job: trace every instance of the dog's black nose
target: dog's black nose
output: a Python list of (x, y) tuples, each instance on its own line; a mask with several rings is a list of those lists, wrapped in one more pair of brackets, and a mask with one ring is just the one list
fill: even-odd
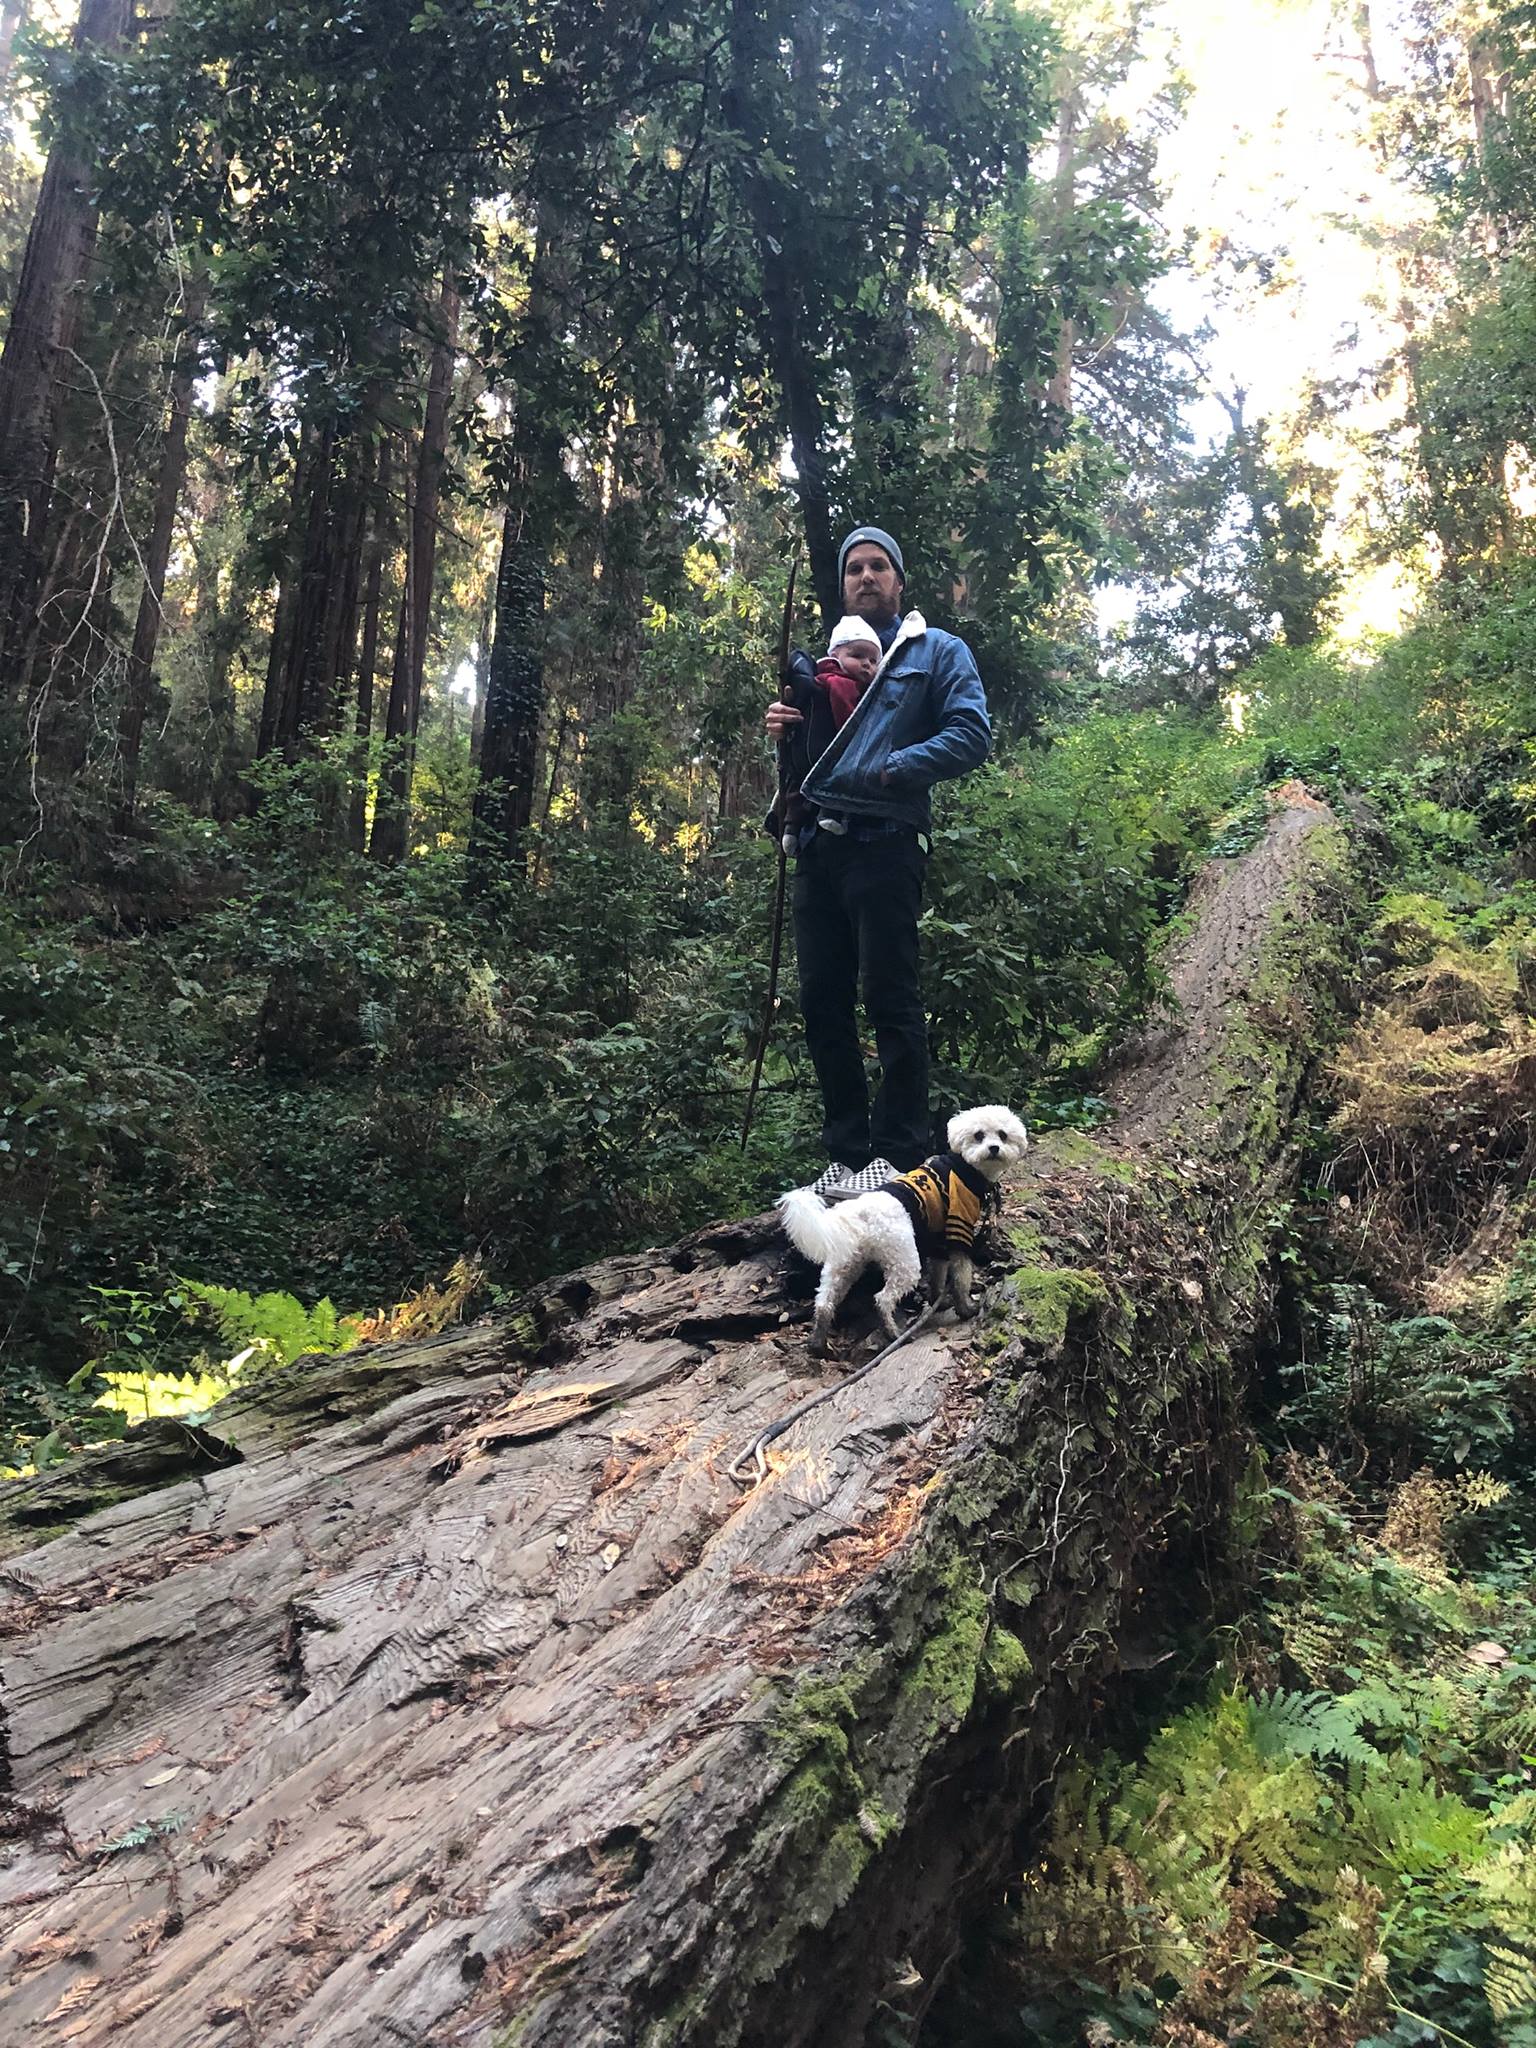
[(1001, 1149), (998, 1144), (993, 1144), (988, 1148), (991, 1156), (997, 1156)]

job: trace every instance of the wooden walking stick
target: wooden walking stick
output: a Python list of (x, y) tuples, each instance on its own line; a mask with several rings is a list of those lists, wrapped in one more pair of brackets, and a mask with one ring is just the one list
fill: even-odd
[[(740, 1143), (742, 1151), (747, 1147), (777, 1000), (777, 986), (781, 955), (788, 858), (783, 843), (784, 749), (782, 743), (778, 747), (778, 799), (776, 807), (780, 820), (775, 888), (774, 892), (768, 990), (761, 1031), (759, 1036)], [(780, 701), (788, 701), (790, 693), (788, 669), (789, 644), (800, 549), (797, 544), (789, 571), (778, 652)]]

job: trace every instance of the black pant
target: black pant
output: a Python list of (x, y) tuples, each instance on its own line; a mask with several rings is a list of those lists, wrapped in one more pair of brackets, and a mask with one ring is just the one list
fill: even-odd
[[(906, 1171), (928, 1155), (930, 1134), (927, 1026), (920, 988), (918, 926), (925, 859), (915, 833), (898, 832), (862, 840), (820, 831), (798, 858), (793, 897), (801, 999), (807, 1042), (823, 1095), (823, 1140), (830, 1157), (856, 1170), (878, 1155)], [(874, 1033), (882, 1076), (871, 1113), (856, 1020), (856, 1001), (860, 983), (867, 1020)]]

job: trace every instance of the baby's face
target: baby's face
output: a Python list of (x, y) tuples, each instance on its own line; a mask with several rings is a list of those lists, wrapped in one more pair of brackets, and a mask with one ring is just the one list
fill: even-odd
[(881, 650), (877, 642), (855, 641), (841, 644), (836, 650), (836, 658), (846, 673), (858, 682), (861, 688), (866, 687), (872, 679), (881, 659)]

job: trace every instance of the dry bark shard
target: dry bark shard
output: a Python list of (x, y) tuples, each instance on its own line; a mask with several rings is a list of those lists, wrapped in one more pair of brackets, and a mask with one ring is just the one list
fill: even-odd
[(739, 1446), (818, 1382), (796, 1321), (807, 1289), (765, 1217), (702, 1232), (675, 1249), (610, 1260), (542, 1288), (507, 1325), (293, 1370), (221, 1406), (204, 1434), (222, 1449), (82, 1517), (89, 1470), (16, 1490), (22, 1515), (65, 1525), (0, 1577), (9, 1837), (0, 1874), (0, 2012), (12, 2037), (56, 2017), (60, 2040), (190, 2046), (220, 2039), (359, 2048), (387, 2037), (440, 2044), (858, 2043), (878, 2005), (917, 2016), (974, 1898), (1115, 1660), (1124, 1620), (1182, 1540), (1220, 1518), (1238, 1423), (1230, 1376), (1262, 1296), (1263, 1217), (1286, 1173), (1286, 1130), (1339, 938), (1337, 835), (1320, 809), (1289, 802), (1255, 851), (1213, 875), (1175, 969), (1183, 1019), (1142, 1048), (1115, 1086), (1117, 1121), (1091, 1139), (1064, 1133), (1037, 1146), (1007, 1219), (1014, 1260), (979, 1326), (928, 1333), (775, 1444), (770, 1481), (744, 1497), (724, 1477)]

